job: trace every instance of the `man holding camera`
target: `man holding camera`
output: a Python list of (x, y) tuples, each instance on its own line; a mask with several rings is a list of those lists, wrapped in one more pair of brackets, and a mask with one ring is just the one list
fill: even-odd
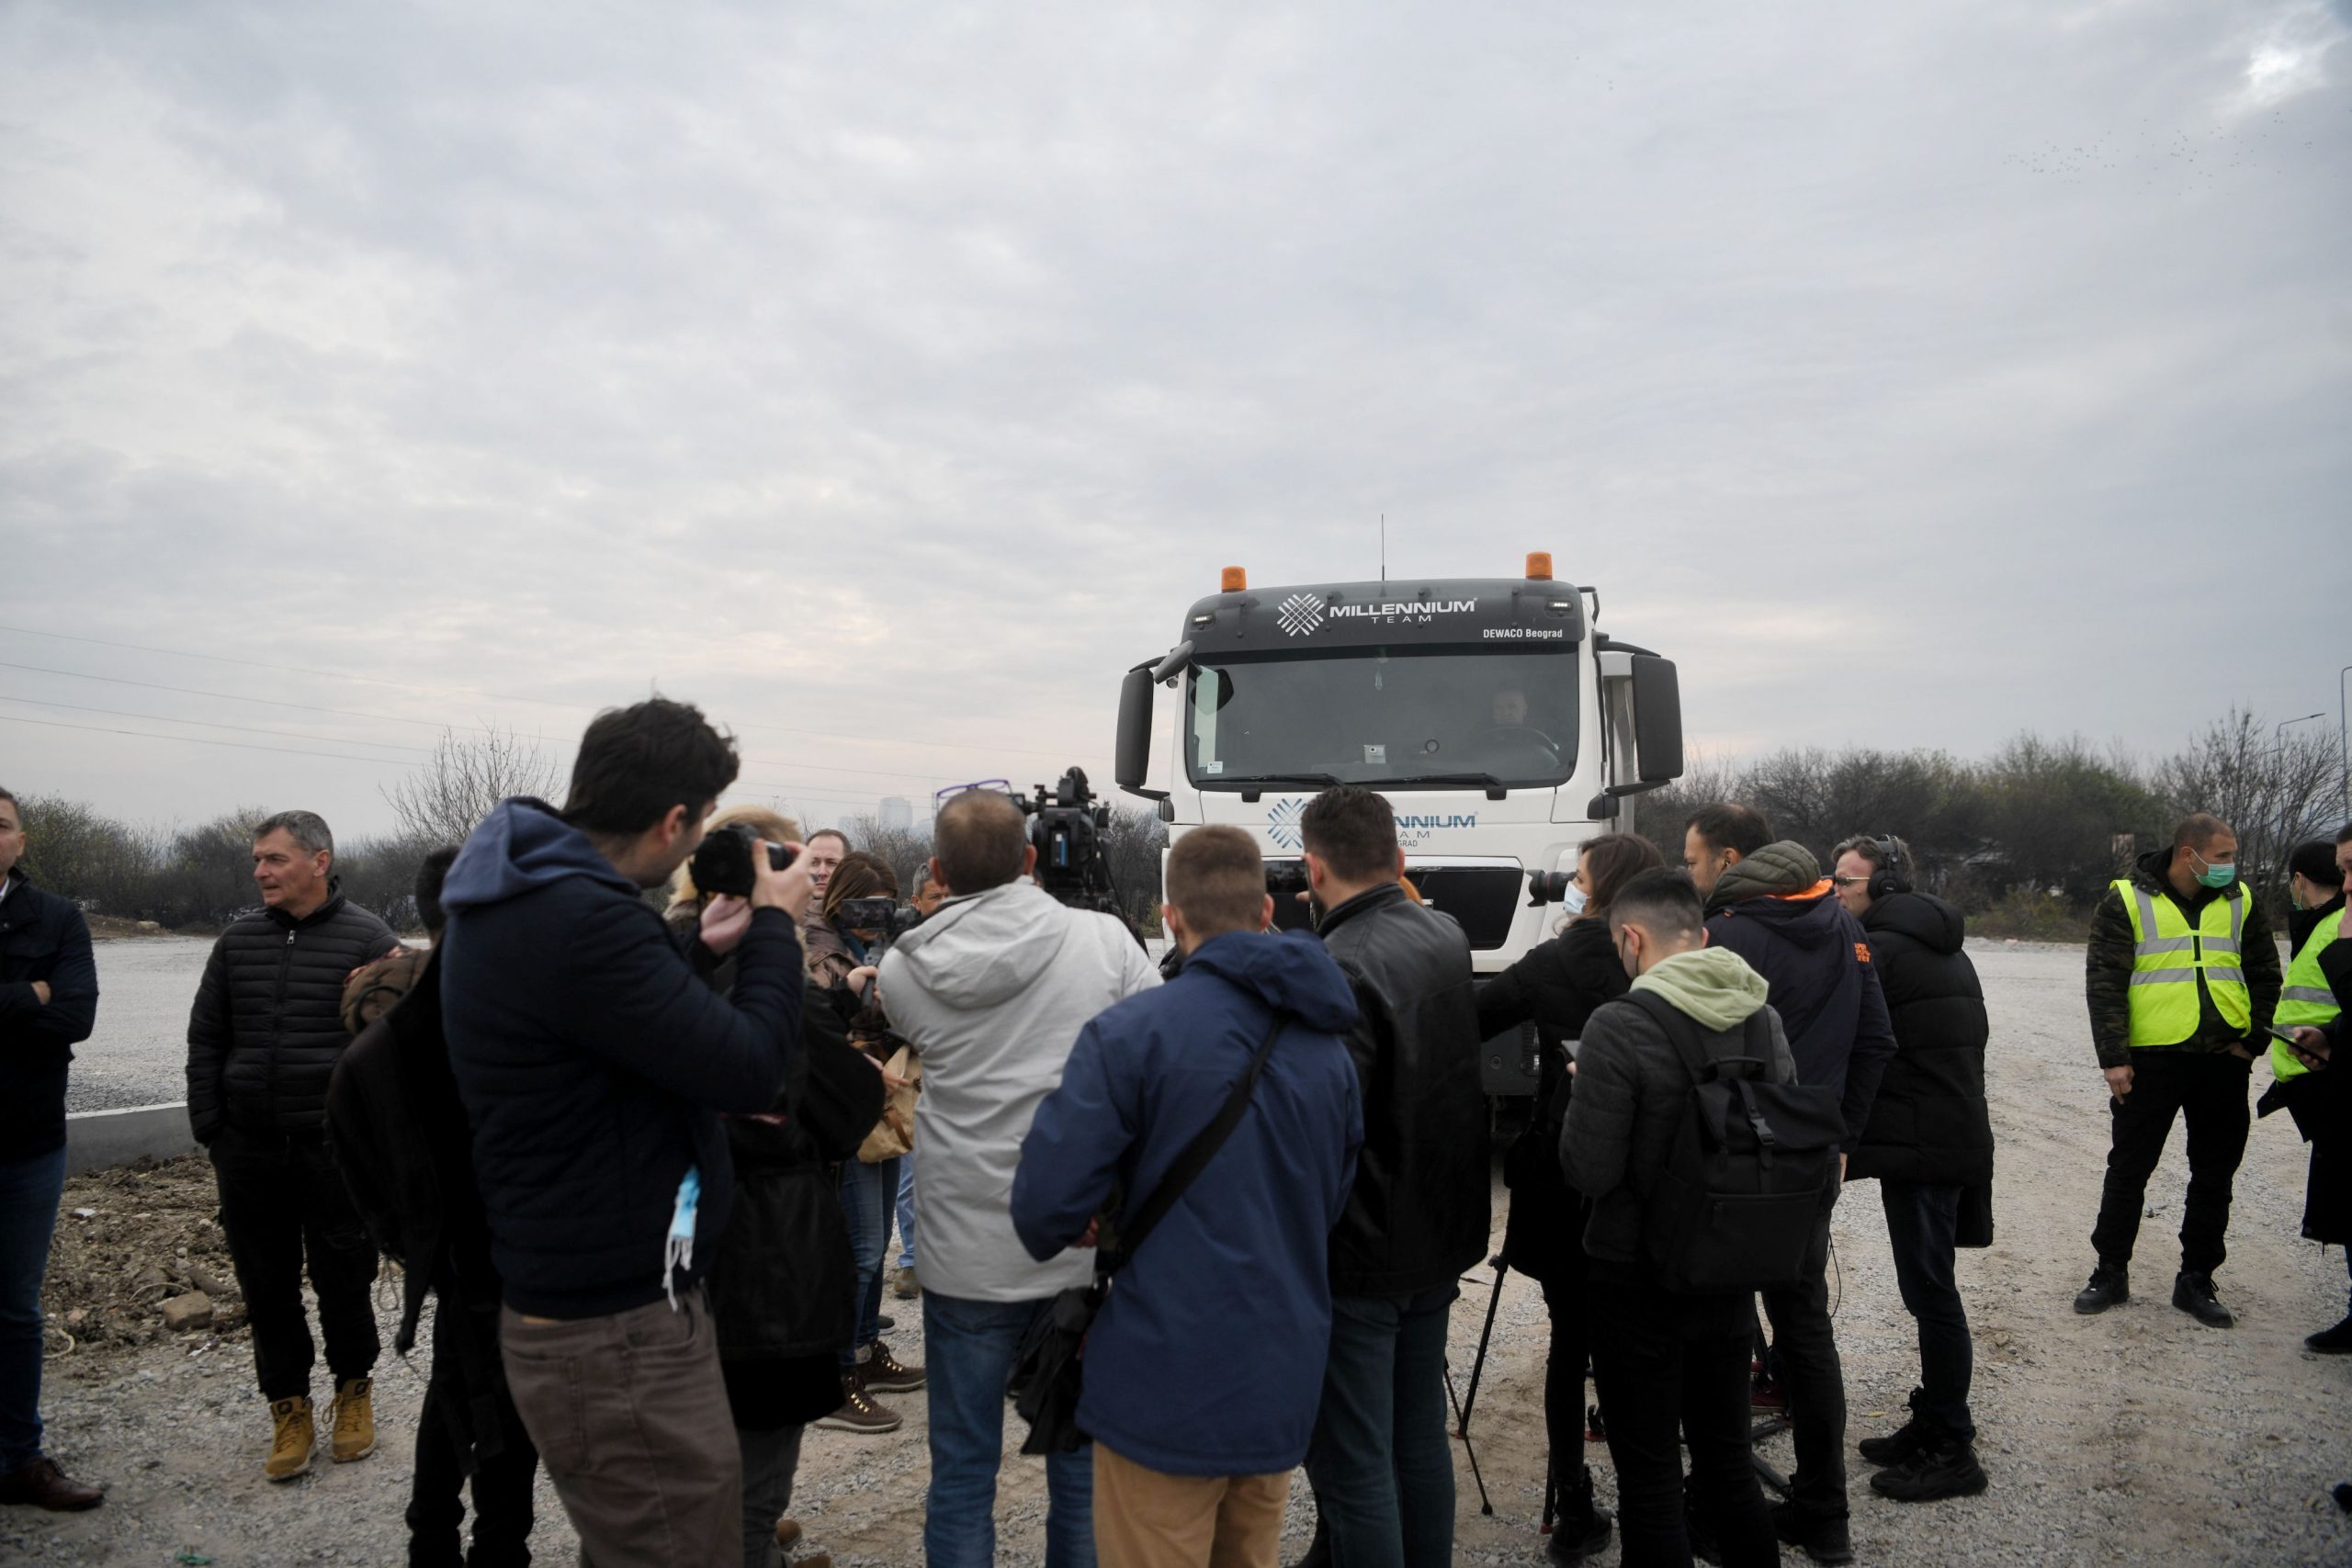
[[(879, 984), (893, 1026), (917, 1048), (925, 1071), (915, 1131), (923, 1163), (916, 1201), (929, 1385), (930, 1478), (923, 1538), (928, 1568), (987, 1564), (994, 1559), (993, 1500), (1001, 1456), (1006, 1381), (1023, 1337), (1060, 1291), (1091, 1280), (1092, 1254), (1069, 1250), (1041, 1265), (1029, 1257), (1013, 1227), (1010, 1196), (1022, 1145), (1041, 1100), (1057, 1085), (1081, 1027), (1110, 1005), (1159, 983), (1154, 966), (1117, 918), (1066, 908), (1027, 879), (1037, 861), (1020, 803), (997, 790), (974, 789), (951, 796), (935, 817), (933, 873), (956, 891), (927, 921), (900, 938), (880, 964)], [(1083, 1450), (1048, 1458), (1047, 1568), (1081, 1568), (1093, 1562), (1091, 1456)]]
[(1461, 1271), (1484, 1257), (1490, 1232), (1490, 1191), (1472, 965), (1467, 938), (1455, 921), (1408, 897), (1393, 809), (1381, 795), (1342, 784), (1316, 796), (1299, 822), (1317, 931), (1354, 991), (1361, 1019), (1348, 1035), (1363, 1100), (1364, 1139), (1350, 1199), (1329, 1245), (1334, 1323), (1322, 1399), (1306, 1463), (1317, 1497), (1323, 1538), (1315, 1555), (1343, 1564), (1416, 1565), (1451, 1561), (1454, 1516), (1453, 1464), (1445, 1423), (1444, 1355), (1447, 1321)]
[(739, 978), (726, 998), (701, 982), (640, 892), (665, 884), (700, 842), (704, 822), (737, 773), (736, 750), (691, 706), (658, 698), (597, 716), (582, 738), (563, 812), (527, 798), (504, 801), (470, 836), (445, 883), (441, 989), (452, 1069), (472, 1128), (474, 1165), (503, 1292), (501, 1347), (514, 1401), (582, 1540), (582, 1557), (602, 1567), (723, 1562), (741, 1555), (741, 1460), (701, 1281), (725, 1224), (734, 1179), (718, 1112), (772, 1112), (797, 1045), (803, 976), (796, 927), (811, 896), (806, 866), (781, 869), (748, 841), (749, 929), (735, 950)]

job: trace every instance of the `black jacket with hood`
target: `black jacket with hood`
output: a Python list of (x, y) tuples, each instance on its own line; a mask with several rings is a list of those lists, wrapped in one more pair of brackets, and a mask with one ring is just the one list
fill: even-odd
[(1626, 992), (1629, 983), (1602, 918), (1577, 919), (1561, 935), (1538, 945), (1484, 987), (1477, 996), (1479, 1032), (1483, 1040), (1531, 1021), (1538, 1027), (1540, 1078), (1531, 1124), (1505, 1154), (1504, 1175), (1510, 1195), (1503, 1253), (1510, 1268), (1542, 1282), (1567, 1284), (1581, 1274), (1582, 1197), (1565, 1179), (1558, 1154), (1560, 1130), (1566, 1115), (1575, 1078), (1567, 1073), (1565, 1043), (1578, 1038), (1593, 1010)]
[(240, 917), (218, 940), (204, 971), (188, 1023), (187, 1105), (192, 1132), (198, 1142), (209, 1145), (225, 1125), (259, 1134), (322, 1135), (329, 1085), (335, 1065), (352, 1039), (342, 1016), (343, 984), (351, 972), (400, 948), (399, 940), (380, 919), (334, 892), (319, 908), (300, 919), (274, 907)]
[[(66, 1078), (74, 1044), (86, 1039), (93, 1030), (98, 989), (89, 931), (82, 911), (73, 901), (35, 887), (19, 866), (5, 876), (6, 897), (0, 898), (0, 1163), (53, 1152), (64, 1145)], [(45, 1004), (32, 987), (37, 980), (51, 987)]]
[(1708, 942), (1739, 953), (1770, 985), (1770, 1002), (1785, 1028), (1800, 1084), (1830, 1088), (1840, 1094), (1849, 1154), (1862, 1134), (1886, 1066), (1897, 1050), (1885, 1000), (1863, 929), (1838, 900), (1811, 852), (1795, 842), (1779, 840), (1727, 869), (1708, 900)]
[(1412, 900), (1393, 882), (1358, 895), (1323, 914), (1317, 931), (1354, 990), (1361, 1018), (1347, 1035), (1362, 1093), (1365, 1135), (1349, 1202), (1329, 1244), (1333, 1291), (1341, 1295), (1410, 1295), (1447, 1283), (1485, 1255), (1490, 1232), (1490, 1200), (1478, 1021), (1468, 940), (1453, 919)]
[(1851, 1154), (1849, 1179), (1874, 1178), (1933, 1185), (1981, 1186), (1993, 1179), (1994, 1143), (1984, 1090), (1984, 1061), (1990, 1029), (1979, 978), (1963, 949), (1965, 920), (1952, 905), (1931, 896), (1905, 891), (1877, 898), (1860, 916), (1891, 1018), (1897, 1050), (1885, 1070), (1860, 1145)]
[[(2122, 891), (2109, 886), (2095, 910), (2086, 954), (2086, 992), (2095, 1050), (2101, 1068), (2132, 1065), (2129, 994), (2135, 946), (2130, 913)], [(2260, 1042), (2273, 1016), (2282, 985), (2282, 965), (2259, 900), (2248, 890), (2240, 956), (2253, 1007), (2249, 1029), (2234, 1029), (2222, 1018), (2201, 976), (2199, 980), (2199, 1022), (2188, 1039), (2170, 1046), (2137, 1048), (2192, 1054), (2226, 1052), (2233, 1045)], [(2199, 886), (2186, 899), (2172, 886), (2167, 872), (2174, 852), (2167, 846), (2137, 858), (2130, 881), (2154, 897), (2172, 901), (2194, 931), (2205, 906), (2228, 891)]]
[(740, 972), (730, 999), (704, 983), (638, 888), (546, 803), (519, 797), (502, 803), (469, 837), (445, 881), (440, 992), (453, 1071), (473, 1130), (473, 1161), (507, 1304), (522, 1313), (567, 1320), (616, 1314), (662, 1299), (672, 1280), (665, 1247), (683, 1178), (691, 1168), (701, 1177), (691, 1254), (681, 1284), (706, 1273), (725, 1227), (735, 1183), (718, 1111), (761, 1113), (774, 1109), (797, 1051), (803, 986), (799, 942), (789, 915), (759, 908), (735, 953)]
[[(710, 1299), (722, 1361), (779, 1360), (834, 1353), (851, 1345), (856, 1335), (855, 1266), (835, 1171), (854, 1156), (883, 1111), (884, 1080), (848, 1035), (840, 993), (809, 985), (803, 991), (800, 1042), (776, 1103), (766, 1115), (722, 1117), (736, 1179), (729, 1234), (709, 1271)], [(696, 941), (696, 912), (691, 906), (670, 915), (671, 929), (689, 948), (697, 970), (720, 995), (732, 994), (739, 968), (734, 954), (718, 960)]]

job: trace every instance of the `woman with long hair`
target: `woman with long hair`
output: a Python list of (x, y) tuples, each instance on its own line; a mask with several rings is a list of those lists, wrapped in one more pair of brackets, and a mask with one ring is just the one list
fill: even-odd
[[(856, 1337), (841, 1356), (842, 1406), (818, 1422), (826, 1428), (876, 1436), (898, 1429), (904, 1418), (870, 1397), (875, 1392), (901, 1393), (922, 1389), (927, 1378), (923, 1368), (900, 1362), (881, 1337), (881, 1304), (899, 1169), (897, 1158), (873, 1160), (853, 1157), (842, 1162), (839, 1178), (840, 1199), (847, 1221), (855, 1267)], [(852, 976), (876, 961), (882, 931), (851, 926), (848, 907), (855, 900), (897, 897), (898, 880), (888, 863), (868, 852), (854, 852), (844, 855), (827, 881), (819, 918), (804, 928), (807, 970), (811, 986), (832, 993), (851, 1022), (852, 1040), (879, 1064), (888, 1060), (893, 1043), (877, 1012), (865, 1007)]]
[[(803, 992), (800, 1057), (772, 1114), (725, 1117), (735, 1189), (729, 1232), (709, 1276), (709, 1294), (731, 1415), (743, 1462), (743, 1558), (749, 1568), (766, 1568), (779, 1542), (790, 1546), (803, 1530), (787, 1514), (804, 1428), (842, 1404), (838, 1357), (855, 1338), (854, 1266), (833, 1169), (838, 1161), (852, 1159), (883, 1103), (883, 1079), (850, 1043), (842, 1017), (830, 998), (811, 986)], [(704, 897), (682, 867), (667, 916), (673, 931), (691, 942), (698, 974), (723, 995), (734, 983), (732, 948), (749, 924), (749, 908), (741, 899)], [(769, 842), (797, 842), (797, 825), (768, 808), (738, 806), (717, 814), (712, 827), (741, 823)], [(803, 1559), (801, 1568), (831, 1560)]]
[(1542, 1284), (1552, 1329), (1544, 1402), (1561, 1513), (1546, 1549), (1555, 1561), (1578, 1562), (1602, 1549), (1609, 1538), (1612, 1517), (1595, 1499), (1591, 1474), (1581, 1460), (1584, 1374), (1588, 1355), (1584, 1302), (1583, 1201), (1563, 1176), (1557, 1152), (1574, 1077), (1567, 1070), (1573, 1043), (1594, 1009), (1625, 993), (1630, 986), (1608, 933), (1607, 907), (1634, 874), (1664, 863), (1658, 849), (1638, 835), (1612, 832), (1584, 844), (1567, 897), (1567, 919), (1560, 934), (1536, 947), (1483, 988), (1476, 1002), (1482, 1039), (1532, 1021), (1538, 1031), (1540, 1075), (1532, 1123), (1506, 1155), (1505, 1177), (1511, 1192), (1502, 1258), (1510, 1266)]

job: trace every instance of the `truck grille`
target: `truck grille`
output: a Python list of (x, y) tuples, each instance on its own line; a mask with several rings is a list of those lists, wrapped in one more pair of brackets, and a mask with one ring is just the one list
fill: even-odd
[(1509, 866), (1408, 865), (1406, 874), (1429, 904), (1449, 915), (1462, 926), (1474, 951), (1491, 951), (1506, 946), (1519, 905), (1523, 900), (1524, 878), (1521, 872)]

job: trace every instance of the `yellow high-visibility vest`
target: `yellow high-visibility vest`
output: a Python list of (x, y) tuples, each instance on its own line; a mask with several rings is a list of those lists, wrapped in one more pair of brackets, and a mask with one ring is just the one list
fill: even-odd
[[(2319, 922), (2288, 968), (2274, 1022), (2280, 1028), (2323, 1025), (2336, 1017), (2339, 1010), (2317, 961), (2320, 952), (2339, 938), (2344, 910), (2339, 908)], [(2282, 1042), (2272, 1041), (2268, 1049), (2273, 1077), (2282, 1082), (2304, 1074), (2309, 1070)]]
[(2195, 1033), (2201, 1017), (2197, 987), (2200, 975), (2221, 1017), (2233, 1027), (2244, 1031), (2251, 1024), (2251, 998), (2242, 964), (2241, 942), (2248, 903), (2244, 884), (2234, 884), (2201, 908), (2195, 928), (2174, 898), (2157, 898), (2129, 877), (2115, 883), (2129, 913), (2134, 938), (2134, 964), (2129, 988), (2129, 1044), (2132, 1047), (2168, 1047), (2185, 1043)]

